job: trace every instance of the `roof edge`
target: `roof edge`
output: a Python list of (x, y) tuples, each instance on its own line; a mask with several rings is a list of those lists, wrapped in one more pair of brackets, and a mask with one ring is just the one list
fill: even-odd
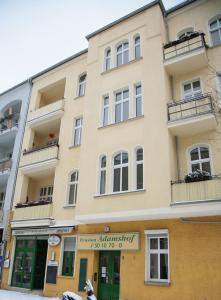
[(112, 22), (107, 25), (106, 25), (95, 31), (90, 34), (86, 35), (86, 39), (88, 40), (98, 34), (104, 31), (105, 31), (110, 28), (134, 16), (156, 5), (159, 5), (164, 16), (166, 13), (166, 11), (162, 1), (160, 0), (155, 0), (148, 4), (139, 8), (140, 9), (135, 10), (128, 14)]
[(15, 89), (27, 83), (30, 83), (30, 79), (27, 79), (17, 84), (6, 90), (1, 93), (0, 92), (0, 96), (2, 96), (7, 93), (10, 92)]
[(173, 7), (172, 7), (166, 11), (166, 14), (169, 15), (169, 14), (174, 12), (186, 6), (198, 1), (199, 0), (187, 0), (185, 1), (184, 1), (177, 5)]

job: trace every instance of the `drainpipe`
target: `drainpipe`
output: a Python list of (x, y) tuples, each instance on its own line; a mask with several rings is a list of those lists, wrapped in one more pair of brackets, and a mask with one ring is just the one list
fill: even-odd
[[(28, 97), (27, 101), (27, 103), (28, 101), (26, 110), (24, 114), (25, 119), (25, 123), (21, 129), (21, 138), (19, 146), (17, 163), (16, 166), (15, 179), (13, 183), (12, 195), (11, 200), (10, 206), (10, 210), (7, 212), (6, 221), (3, 219), (4, 220), (3, 227), (4, 225), (2, 239), (3, 246), (2, 255), (2, 259), (4, 263), (7, 245), (7, 241), (5, 239), (6, 232), (7, 228), (5, 226), (6, 224), (7, 226), (8, 222), (6, 222), (10, 216), (9, 215), (13, 205), (14, 194), (15, 192), (16, 180), (18, 172), (19, 163), (20, 161), (20, 157), (23, 141), (24, 134), (26, 125), (26, 123), (28, 112), (30, 101), (32, 89), (32, 80), (30, 77), (27, 81), (29, 85), (30, 88)], [(2, 282), (3, 272), (4, 269), (2, 264), (2, 266), (0, 276), (0, 282)]]

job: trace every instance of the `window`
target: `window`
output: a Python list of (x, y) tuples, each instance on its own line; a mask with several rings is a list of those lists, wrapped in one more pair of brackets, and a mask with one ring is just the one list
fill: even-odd
[(122, 152), (114, 156), (114, 161), (113, 180), (113, 192), (127, 191), (128, 189), (128, 153), (124, 152)]
[(212, 46), (215, 46), (221, 44), (221, 16), (216, 19), (210, 22), (209, 25), (211, 38)]
[(166, 230), (146, 230), (145, 233), (147, 237), (147, 245), (146, 249), (147, 253), (146, 252), (147, 257), (146, 268), (146, 280), (152, 282), (169, 282), (169, 246), (168, 231)]
[(104, 61), (105, 67), (104, 68), (106, 71), (110, 69), (111, 67), (111, 51), (112, 50), (108, 49), (105, 51), (105, 63)]
[(209, 147), (205, 146), (196, 146), (198, 147), (191, 148), (190, 152), (189, 150), (190, 168), (190, 172), (193, 172), (198, 170), (207, 172), (211, 174), (211, 163)]
[(47, 201), (51, 202), (52, 201), (53, 193), (53, 186), (47, 186), (45, 187), (41, 187), (40, 190), (40, 199), (38, 200), (43, 201)]
[(142, 89), (141, 84), (139, 84), (135, 86), (135, 98), (136, 112), (136, 116), (141, 116), (142, 114)]
[(79, 174), (77, 170), (73, 172), (70, 177), (69, 186), (68, 202), (67, 204), (71, 206), (77, 205), (76, 204), (77, 194), (78, 184), (78, 180)]
[(0, 209), (4, 208), (3, 207), (5, 197), (5, 193), (4, 192), (0, 192)]
[(183, 84), (184, 96), (185, 99), (188, 99), (200, 97), (202, 95), (201, 84), (199, 79), (186, 83)]
[(123, 43), (117, 47), (117, 66), (119, 66), (123, 64), (127, 64), (129, 61), (129, 44), (130, 43), (127, 42)]
[(115, 123), (120, 122), (121, 122), (128, 119), (129, 117), (129, 90), (127, 89), (120, 92), (117, 92), (115, 95)]
[(83, 96), (85, 95), (86, 83), (86, 74), (85, 74), (81, 76), (79, 80), (79, 87), (78, 96)]
[(102, 196), (102, 194), (105, 194), (106, 190), (106, 157), (105, 155), (101, 157), (100, 162), (100, 177), (99, 192)]
[(140, 58), (141, 56), (141, 49), (140, 40), (140, 36), (137, 36), (134, 40), (134, 53), (135, 59)]
[(62, 275), (65, 276), (73, 276), (74, 272), (75, 257), (76, 245), (76, 237), (64, 237), (63, 244), (62, 270)]
[(109, 107), (109, 96), (105, 96), (104, 98), (103, 96), (103, 101), (102, 116), (102, 126), (106, 126), (108, 125), (108, 121)]
[(138, 148), (136, 151), (136, 189), (138, 190), (143, 189), (143, 150), (142, 148)]
[(221, 74), (219, 74), (217, 75), (218, 83), (218, 92), (221, 97)]
[(194, 32), (194, 30), (191, 26), (191, 28), (187, 28), (178, 33), (178, 39), (180, 39), (191, 36), (191, 34), (195, 33)]
[(82, 128), (83, 120), (82, 118), (79, 118), (75, 119), (74, 135), (74, 146), (79, 146), (81, 144), (81, 140)]

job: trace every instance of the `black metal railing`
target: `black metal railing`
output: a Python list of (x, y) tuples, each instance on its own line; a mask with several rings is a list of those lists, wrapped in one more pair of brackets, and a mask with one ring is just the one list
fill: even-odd
[(204, 33), (194, 32), (189, 36), (183, 37), (185, 38), (180, 39), (170, 42), (163, 46), (164, 61), (165, 60), (166, 60), (182, 55), (200, 48), (207, 47), (205, 40), (205, 35)]
[(35, 146), (30, 149), (26, 150), (26, 148), (23, 152), (23, 155), (29, 154), (34, 152), (43, 150), (48, 148), (55, 147), (53, 146), (59, 147), (58, 140), (56, 139), (57, 140), (52, 140), (47, 142), (46, 145), (36, 146)]
[(210, 94), (198, 94), (194, 96), (192, 97), (194, 98), (187, 99), (177, 102), (172, 102), (167, 104), (168, 116), (168, 122), (176, 121), (177, 120), (184, 119), (209, 113), (213, 112), (214, 110), (212, 98)]

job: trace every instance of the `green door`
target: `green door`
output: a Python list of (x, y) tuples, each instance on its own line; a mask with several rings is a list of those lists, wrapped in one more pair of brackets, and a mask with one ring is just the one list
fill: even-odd
[(14, 264), (13, 271), (12, 282), (12, 286), (24, 288), (31, 289), (33, 284), (33, 278), (35, 263), (34, 265), (35, 260), (36, 240), (34, 239), (30, 239), (26, 240), (17, 240), (16, 245)]
[(98, 300), (119, 300), (120, 278), (120, 251), (102, 251), (101, 253), (100, 251), (99, 270), (98, 291)]

